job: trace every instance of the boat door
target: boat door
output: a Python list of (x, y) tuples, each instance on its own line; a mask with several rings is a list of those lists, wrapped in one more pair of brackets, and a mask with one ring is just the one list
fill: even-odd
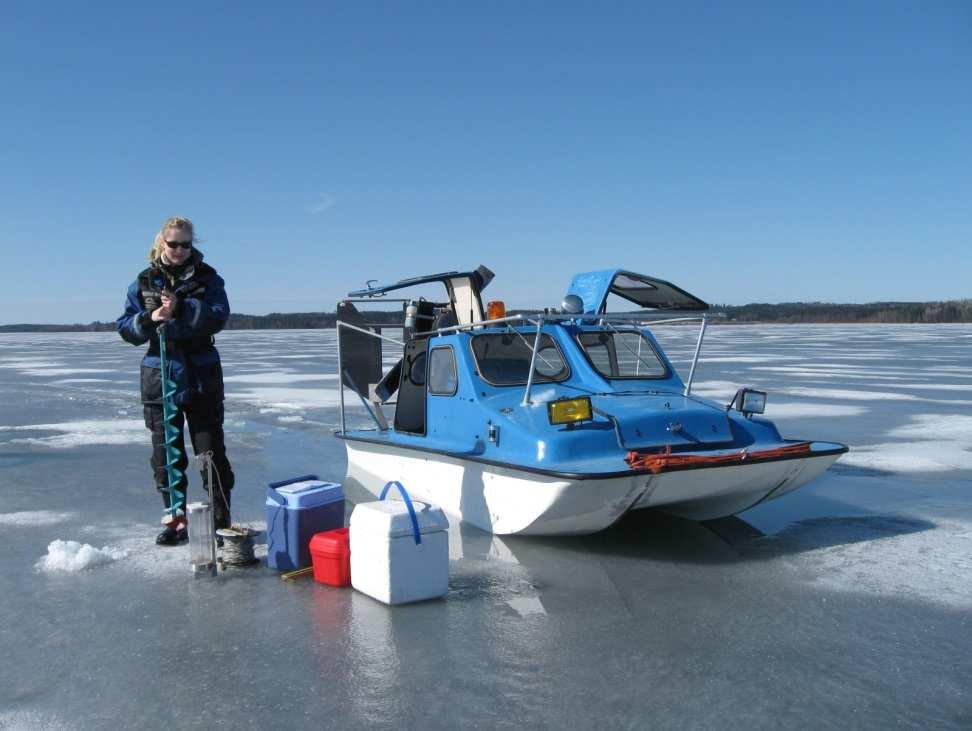
[(414, 338), (407, 342), (404, 350), (394, 423), (395, 431), (425, 436), (426, 432), (426, 403), (428, 359), (428, 338)]

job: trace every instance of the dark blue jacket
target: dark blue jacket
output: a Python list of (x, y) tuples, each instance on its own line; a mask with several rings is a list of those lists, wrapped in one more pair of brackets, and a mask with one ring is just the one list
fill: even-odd
[(223, 399), (224, 389), (220, 357), (214, 345), (213, 335), (223, 328), (229, 316), (230, 310), (223, 280), (212, 267), (202, 262), (202, 255), (194, 250), (193, 273), (176, 281), (155, 263), (142, 271), (128, 290), (124, 314), (115, 321), (117, 329), (123, 339), (134, 345), (150, 344), (141, 366), (141, 399), (146, 404), (161, 404), (161, 385), (158, 328), (164, 324), (151, 321), (151, 312), (158, 307), (163, 289), (183, 288), (187, 293), (174, 319), (166, 323), (166, 351), (170, 369), (169, 376), (177, 385), (174, 401), (177, 405), (184, 405), (195, 399), (210, 398)]

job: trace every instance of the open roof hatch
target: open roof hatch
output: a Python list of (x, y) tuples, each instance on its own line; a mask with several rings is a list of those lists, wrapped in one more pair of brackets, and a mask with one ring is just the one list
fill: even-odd
[(584, 314), (602, 314), (606, 312), (606, 301), (609, 294), (614, 294), (635, 304), (640, 308), (647, 309), (704, 311), (710, 307), (707, 303), (669, 282), (629, 271), (616, 269), (582, 273), (574, 276), (568, 288), (567, 294), (577, 295), (584, 302)]
[(450, 303), (458, 324), (465, 325), (483, 321), (485, 313), (480, 294), (494, 277), (494, 273), (481, 264), (473, 271), (461, 272), (453, 271), (407, 278), (390, 284), (370, 286), (365, 289), (352, 291), (348, 294), (348, 298), (379, 298), (390, 292), (415, 286), (437, 282), (443, 283), (449, 295)]

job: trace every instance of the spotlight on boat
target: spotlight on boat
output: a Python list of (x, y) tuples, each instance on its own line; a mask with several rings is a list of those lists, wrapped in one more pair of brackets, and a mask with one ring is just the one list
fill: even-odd
[(576, 398), (565, 398), (547, 402), (548, 418), (551, 425), (570, 425), (579, 422), (593, 420), (593, 411), (590, 396)]
[(767, 396), (766, 392), (745, 388), (738, 390), (730, 403), (730, 408), (734, 408), (748, 417), (754, 414), (763, 414), (765, 410)]
[(584, 309), (584, 303), (580, 296), (573, 294), (568, 294), (564, 299), (561, 305), (562, 310), (565, 314), (578, 315), (583, 313)]

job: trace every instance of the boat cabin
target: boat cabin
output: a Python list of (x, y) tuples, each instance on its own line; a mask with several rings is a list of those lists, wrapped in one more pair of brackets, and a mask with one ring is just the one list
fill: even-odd
[[(356, 395), (372, 426), (348, 431), (342, 394), (342, 438), (376, 440), (416, 449), (481, 458), (526, 467), (581, 471), (622, 469), (624, 456), (631, 450), (730, 446), (753, 442), (752, 430), (735, 429), (728, 411), (690, 395), (690, 380), (682, 379), (645, 323), (657, 311), (705, 312), (707, 303), (666, 281), (620, 269), (578, 274), (572, 279), (561, 307), (537, 313), (506, 313), (502, 303), (483, 303), (482, 293), (494, 275), (483, 266), (473, 271), (440, 273), (354, 291), (339, 304), (339, 356), (342, 384)], [(405, 324), (372, 324), (355, 305), (400, 302)], [(445, 287), (442, 301), (387, 298), (388, 293), (437, 282)], [(605, 305), (611, 293), (638, 306), (643, 312), (608, 316)], [(661, 320), (665, 322), (703, 321), (705, 315)], [(779, 438), (773, 426), (766, 421), (766, 437)], [(388, 334), (392, 328), (401, 328), (402, 340)]]

